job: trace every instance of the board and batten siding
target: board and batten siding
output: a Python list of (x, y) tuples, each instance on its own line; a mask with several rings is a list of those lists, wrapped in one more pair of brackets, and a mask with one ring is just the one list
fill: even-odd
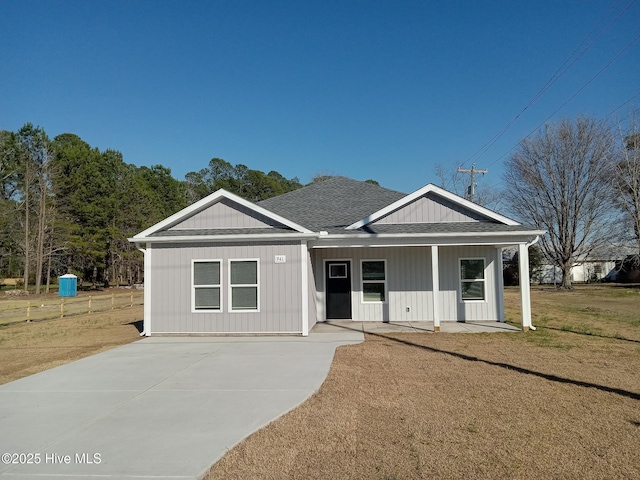
[[(409, 321), (430, 320), (432, 313), (432, 293), (430, 247), (381, 247), (365, 248), (332, 248), (315, 250), (315, 270), (317, 277), (316, 287), (318, 291), (318, 318), (326, 320), (324, 262), (331, 259), (351, 260), (352, 302), (352, 321)], [(370, 303), (362, 301), (361, 260), (375, 260), (386, 259), (387, 303)]]
[[(457, 246), (453, 247), (439, 247), (440, 285), (440, 308), (443, 321), (499, 321), (498, 306), (502, 303), (498, 296), (502, 293), (498, 291), (496, 273), (498, 259), (501, 265), (500, 250), (493, 246)], [(460, 289), (460, 261), (464, 258), (485, 258), (485, 301), (462, 301)]]
[(215, 229), (241, 228), (266, 228), (274, 226), (279, 226), (280, 224), (250, 209), (224, 198), (218, 202), (195, 214), (168, 229), (171, 230)]
[[(165, 333), (302, 333), (302, 273), (301, 262), (308, 260), (301, 258), (300, 242), (266, 242), (259, 244), (236, 243), (220, 244), (152, 244), (151, 309), (151, 335)], [(259, 259), (259, 312), (230, 312), (229, 283), (229, 259)], [(222, 312), (192, 312), (191, 298), (192, 278), (192, 260), (218, 260), (222, 260), (221, 290)], [(286, 255), (286, 263), (275, 263), (275, 255)]]
[[(433, 286), (431, 276), (431, 246), (417, 246), (415, 247), (389, 247), (337, 248), (315, 249), (312, 256), (316, 278), (318, 321), (326, 320), (324, 264), (326, 260), (351, 260), (352, 290), (352, 321), (433, 321)], [(495, 282), (499, 250), (492, 246), (440, 246), (438, 250), (439, 254), (439, 292), (441, 321), (491, 321), (498, 320), (498, 306), (500, 302)], [(484, 301), (462, 302), (460, 295), (460, 268), (459, 263), (461, 258), (485, 258), (485, 279), (486, 297)], [(387, 302), (383, 303), (362, 302), (361, 260), (375, 260), (386, 259)]]
[(487, 219), (477, 213), (457, 205), (450, 201), (432, 193), (428, 193), (405, 206), (374, 222), (378, 224), (428, 223), (471, 222), (482, 221)]

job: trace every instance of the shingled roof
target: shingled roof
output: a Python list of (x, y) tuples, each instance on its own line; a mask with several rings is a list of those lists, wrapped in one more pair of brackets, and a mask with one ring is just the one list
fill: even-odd
[[(235, 238), (315, 238), (316, 243), (336, 235), (340, 237), (399, 237), (403, 235), (416, 237), (453, 236), (467, 237), (492, 236), (512, 237), (518, 234), (529, 236), (542, 235), (544, 231), (529, 227), (480, 206), (473, 204), (431, 184), (425, 186), (408, 195), (372, 184), (343, 177), (334, 177), (315, 183), (302, 188), (255, 204), (221, 189), (145, 230), (128, 240), (138, 242), (178, 242), (195, 241), (206, 237), (208, 241)], [(480, 214), (480, 219), (476, 221), (409, 223), (378, 223), (379, 220), (431, 192)], [(253, 228), (247, 227), (174, 229), (170, 228), (191, 215), (203, 211), (222, 199), (228, 199), (249, 210), (272, 219), (276, 224), (268, 228)]]
[(406, 194), (381, 187), (377, 185), (338, 176), (319, 182), (315, 183), (294, 191), (259, 202), (259, 206), (264, 208), (314, 231), (341, 229), (405, 197)]

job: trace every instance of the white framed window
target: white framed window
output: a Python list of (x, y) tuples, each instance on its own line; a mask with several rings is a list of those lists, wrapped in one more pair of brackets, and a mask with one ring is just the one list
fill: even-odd
[(241, 259), (233, 260), (229, 259), (229, 311), (234, 312), (241, 311), (246, 312), (248, 311), (255, 312), (259, 311), (259, 259)]
[(386, 260), (361, 260), (361, 271), (362, 303), (382, 303), (386, 302), (387, 295), (386, 272)]
[(462, 301), (484, 301), (486, 298), (485, 271), (485, 258), (462, 258), (460, 261), (460, 289)]
[(329, 265), (329, 278), (347, 278), (347, 263), (334, 263)]
[(218, 312), (222, 311), (221, 281), (222, 273), (222, 260), (192, 260), (192, 270), (191, 274), (192, 282), (192, 312)]

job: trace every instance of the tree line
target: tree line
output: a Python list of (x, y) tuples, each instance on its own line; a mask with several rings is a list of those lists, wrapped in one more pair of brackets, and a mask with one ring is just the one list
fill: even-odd
[[(42, 128), (28, 123), (16, 132), (0, 130), (0, 278), (21, 278), (25, 288), (34, 283), (37, 293), (50, 285), (51, 279), (66, 273), (75, 273), (81, 280), (95, 284), (134, 284), (142, 281), (143, 257), (127, 239), (179, 210), (221, 188), (255, 202), (303, 187), (298, 178), (287, 179), (275, 170), (266, 173), (214, 157), (203, 170), (187, 173), (183, 181), (175, 179), (168, 168), (159, 165), (137, 167), (126, 163), (118, 150), (93, 148), (76, 134), (65, 133), (50, 139)], [(571, 288), (571, 266), (616, 242), (636, 243), (637, 253), (626, 260), (632, 268), (640, 266), (640, 133), (633, 117), (627, 129), (621, 130), (587, 116), (547, 125), (535, 136), (522, 140), (505, 164), (503, 180), (506, 189), (498, 196), (506, 203), (509, 213), (525, 223), (547, 231), (540, 243), (546, 261), (562, 270), (562, 287)], [(484, 195), (478, 203), (491, 203), (492, 195)], [(445, 171), (441, 168), (435, 173), (445, 182)], [(321, 181), (328, 176), (318, 175), (312, 181)]]
[(207, 168), (187, 174), (183, 181), (175, 179), (168, 168), (158, 165), (140, 167), (125, 163), (121, 152), (111, 149), (102, 151), (90, 145), (75, 134), (65, 133), (50, 139), (43, 128), (28, 123), (16, 132), (0, 130), (0, 278), (20, 278), (26, 291), (28, 284), (35, 285), (36, 293), (47, 290), (55, 277), (72, 272), (82, 281), (98, 285), (129, 285), (141, 282), (143, 273), (143, 256), (127, 239), (192, 203), (221, 188), (255, 202), (302, 187), (297, 177), (289, 180), (274, 170), (266, 174), (239, 164), (234, 166), (219, 158), (212, 159)]

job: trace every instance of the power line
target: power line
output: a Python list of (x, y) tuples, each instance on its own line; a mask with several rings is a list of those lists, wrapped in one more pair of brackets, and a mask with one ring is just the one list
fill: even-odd
[[(622, 49), (603, 67), (573, 94), (542, 122), (524, 137), (527, 138), (539, 129), (549, 120), (587, 87), (601, 74), (610, 66), (624, 53), (636, 42), (640, 39), (640, 34), (639, 34)], [(517, 144), (507, 152), (492, 162), (489, 167), (493, 165), (517, 147)], [(633, 98), (637, 97), (640, 93), (638, 93), (629, 100), (615, 110), (615, 111), (630, 102)], [(612, 112), (603, 118), (606, 118), (614, 112)]]
[[(630, 98), (603, 117), (601, 118), (600, 122), (602, 122), (606, 119), (625, 106), (630, 103), (636, 98), (640, 96), (640, 91)], [(496, 158), (493, 162), (488, 165), (488, 168), (494, 165), (499, 161), (505, 157), (514, 150), (518, 146), (520, 142), (512, 147), (506, 152), (500, 156)], [(540, 127), (554, 115), (561, 107), (555, 112), (528, 134), (525, 138), (527, 138), (537, 131)], [(564, 106), (569, 102), (565, 102)]]
[(637, 0), (632, 0), (623, 11), (619, 13), (617, 17), (611, 21), (603, 31), (564, 69), (563, 68), (569, 60), (579, 49), (593, 33), (609, 14), (609, 13), (617, 4), (613, 3), (609, 10), (583, 40), (551, 78), (547, 83), (530, 103), (527, 107), (534, 103), (545, 92), (562, 76), (588, 51), (608, 32), (611, 28), (627, 11), (635, 2)]
[[(571, 60), (592, 35), (610, 14), (618, 2), (613, 4), (606, 13), (602, 16), (598, 22), (584, 38), (576, 48), (565, 60), (548, 81), (514, 118), (505, 125), (501, 130), (463, 162), (463, 166), (475, 157), (479, 158), (483, 156), (512, 125), (520, 118), (522, 114), (538, 100), (588, 51), (611, 29), (613, 25), (619, 21), (622, 17), (637, 0), (631, 0), (624, 10), (617, 15), (605, 28), (586, 48), (582, 50), (578, 56)], [(576, 94), (580, 93), (581, 89)]]
[(603, 67), (592, 77), (579, 89), (571, 96), (539, 125), (532, 131), (529, 135), (537, 130), (552, 117), (572, 100), (588, 86), (602, 73), (612, 64), (627, 50), (637, 41), (640, 39), (640, 33), (636, 37), (621, 50)]
[[(630, 103), (635, 99), (640, 96), (640, 91), (633, 95), (621, 104), (612, 110), (600, 119), (599, 123), (602, 123), (616, 112)], [(520, 143), (519, 141), (517, 144), (512, 147), (507, 151), (500, 156), (495, 159), (492, 163), (488, 165), (488, 169), (494, 165), (505, 157), (510, 153), (517, 148)], [(499, 186), (500, 182), (491, 185), (487, 188), (493, 188)], [(634, 113), (640, 112), (640, 108), (636, 108), (633, 112)], [(529, 133), (526, 138), (536, 131), (537, 129)]]

